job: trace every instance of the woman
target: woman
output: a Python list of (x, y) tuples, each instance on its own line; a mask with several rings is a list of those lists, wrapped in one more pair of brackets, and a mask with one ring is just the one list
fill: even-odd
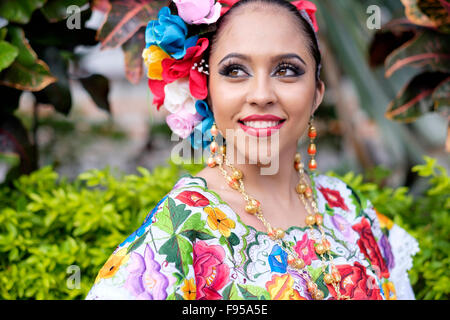
[[(315, 6), (307, 1), (260, 0), (222, 1), (174, 0), (170, 7), (163, 8), (155, 21), (149, 23), (146, 36), (147, 47), (143, 54), (149, 69), (149, 85), (154, 95), (154, 103), (170, 111), (167, 122), (174, 132), (184, 138), (189, 138), (195, 148), (209, 146), (211, 155), (205, 168), (194, 177), (185, 174), (149, 214), (141, 227), (118, 246), (99, 273), (86, 299), (294, 299), (414, 299), (407, 273), (413, 255), (418, 251), (417, 242), (403, 230), (378, 213), (371, 204), (339, 179), (315, 173), (316, 133), (313, 122), (313, 115), (323, 99), (325, 87), (320, 78), (321, 58), (316, 36), (317, 26), (314, 16)], [(300, 154), (297, 150), (298, 142), (306, 134), (310, 140), (308, 169), (304, 168)]]

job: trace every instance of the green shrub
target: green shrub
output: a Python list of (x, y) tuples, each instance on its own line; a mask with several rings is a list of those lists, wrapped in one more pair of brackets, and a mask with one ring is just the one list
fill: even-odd
[[(117, 245), (140, 226), (148, 213), (165, 194), (170, 191), (179, 176), (186, 171), (192, 173), (200, 168), (196, 165), (179, 167), (171, 163), (166, 167), (158, 167), (151, 173), (143, 168), (138, 168), (140, 175), (125, 175), (112, 172), (108, 167), (103, 170), (91, 170), (81, 174), (75, 181), (69, 182), (65, 179), (59, 179), (58, 174), (50, 167), (45, 167), (28, 175), (24, 175), (14, 181), (14, 188), (0, 187), (0, 299), (83, 299), (92, 285), (97, 273)], [(80, 281), (79, 288), (70, 289), (67, 283), (75, 285), (76, 269), (67, 268), (73, 264), (79, 268)]]
[[(14, 188), (0, 187), (0, 299), (84, 299), (99, 270), (117, 245), (138, 228), (150, 210), (172, 187), (183, 172), (195, 173), (200, 169), (200, 165), (178, 166), (171, 163), (166, 167), (159, 167), (151, 172), (143, 168), (138, 168), (140, 175), (124, 175), (108, 169), (87, 171), (72, 182), (58, 176), (51, 167), (45, 167), (29, 175), (25, 175), (14, 181)], [(350, 173), (339, 177), (358, 191), (361, 196), (369, 198), (379, 211), (407, 230), (418, 240), (421, 251), (415, 256), (413, 267), (409, 274), (417, 299), (448, 299), (450, 290), (449, 272), (450, 266), (448, 235), (450, 231), (449, 208), (450, 180), (444, 168), (437, 166), (434, 159), (426, 158), (426, 164), (417, 166), (413, 170), (421, 176), (429, 178), (427, 188), (421, 195), (413, 197), (407, 188), (380, 188), (377, 184), (364, 182), (363, 176)], [(80, 269), (80, 288), (69, 289), (68, 282), (73, 274), (69, 268), (73, 264)]]
[[(387, 216), (417, 239), (419, 243), (420, 251), (413, 259), (413, 266), (409, 273), (410, 279), (417, 299), (450, 299), (450, 243), (449, 239), (450, 231), (450, 178), (445, 169), (437, 164), (434, 158), (425, 157), (425, 164), (416, 166), (411, 170), (420, 176), (428, 179), (424, 190), (418, 195), (413, 196), (406, 186), (395, 189), (387, 188), (380, 188), (378, 184), (372, 183), (365, 183), (361, 175), (357, 176), (351, 172), (343, 176), (338, 176), (332, 172), (328, 174), (337, 176), (355, 189), (363, 196), (370, 199), (379, 212)], [(389, 174), (388, 171), (382, 174)]]

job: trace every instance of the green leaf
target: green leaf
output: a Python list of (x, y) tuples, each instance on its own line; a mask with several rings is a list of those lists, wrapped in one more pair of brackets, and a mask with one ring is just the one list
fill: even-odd
[(10, 21), (19, 23), (24, 24), (28, 23), (30, 19), (33, 12), (37, 9), (43, 6), (46, 0), (16, 0), (12, 1), (0, 1), (0, 16), (1, 16)]
[(53, 23), (67, 18), (67, 9), (72, 5), (76, 6), (81, 7), (87, 3), (88, 3), (88, 0), (47, 0), (45, 4), (41, 9), (41, 11), (48, 21)]
[(111, 7), (104, 22), (98, 31), (97, 38), (101, 43), (101, 48), (115, 48), (123, 44), (133, 36), (141, 27), (145, 27), (149, 21), (157, 17), (157, 13), (164, 4), (158, 1), (152, 0), (143, 0), (138, 2), (125, 0), (119, 0), (111, 3)]
[(124, 53), (125, 65), (125, 74), (128, 81), (134, 84), (138, 84), (142, 77), (143, 73), (143, 65), (142, 52), (145, 47), (145, 28), (141, 28), (140, 30), (136, 32), (133, 36), (122, 45), (122, 49)]
[(135, 250), (141, 246), (144, 242), (149, 232), (150, 231), (146, 231), (146, 232), (132, 243), (127, 249), (127, 254), (134, 250)]
[(440, 83), (438, 85), (435, 89), (433, 93), (431, 98), (434, 104), (434, 108), (433, 108), (435, 112), (438, 112), (444, 115), (450, 115), (450, 76), (449, 76)]
[(443, 35), (432, 31), (425, 31), (420, 33), (415, 37), (390, 54), (385, 61), (386, 77), (390, 77), (397, 71), (406, 67), (414, 67), (424, 71), (450, 73), (450, 42), (447, 35)]
[(239, 239), (235, 233), (231, 232), (230, 236), (228, 238), (228, 242), (229, 242), (231, 246), (237, 246), (240, 242), (241, 241)]
[(110, 113), (110, 105), (108, 97), (109, 93), (109, 80), (102, 75), (98, 74), (94, 74), (84, 78), (80, 78), (79, 80), (85, 90), (86, 90), (98, 107)]
[(165, 261), (175, 263), (175, 267), (184, 275), (188, 275), (188, 266), (193, 264), (192, 255), (192, 250), (193, 252), (192, 244), (188, 241), (182, 236), (178, 235), (174, 235), (159, 248), (159, 253), (167, 256)]
[(163, 210), (159, 213), (158, 212), (158, 217), (157, 221), (153, 223), (154, 226), (171, 235), (174, 233), (174, 230), (172, 222), (170, 216), (170, 212), (166, 201), (163, 206)]
[(434, 104), (432, 99), (432, 95), (438, 85), (448, 77), (448, 74), (435, 72), (432, 73), (428, 72), (424, 72), (414, 77), (391, 103), (386, 112), (386, 118), (402, 122), (412, 122), (426, 113), (434, 111)]
[(191, 213), (191, 210), (185, 210), (186, 206), (184, 203), (179, 205), (176, 205), (175, 201), (171, 198), (169, 196), (168, 200), (169, 210), (174, 232), (176, 232), (178, 229)]
[(18, 54), (18, 50), (16, 47), (5, 41), (0, 41), (0, 71), (10, 66), (16, 58)]
[(20, 90), (39, 91), (57, 80), (50, 72), (49, 68), (46, 63), (38, 59), (36, 54), (29, 44), (22, 29), (18, 27), (9, 27), (8, 35), (10, 39), (11, 44), (15, 46), (19, 51), (16, 59), (9, 67), (0, 73), (0, 84), (6, 85)]

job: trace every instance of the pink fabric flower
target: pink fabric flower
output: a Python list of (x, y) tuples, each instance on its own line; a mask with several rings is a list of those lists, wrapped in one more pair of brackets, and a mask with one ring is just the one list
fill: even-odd
[(154, 258), (154, 253), (147, 243), (143, 256), (136, 252), (132, 252), (130, 257), (131, 259), (126, 269), (130, 272), (130, 274), (127, 279), (124, 287), (128, 289), (137, 299), (152, 300), (165, 300), (167, 297), (166, 289), (168, 286), (168, 279), (160, 272), (161, 266)]
[(176, 113), (169, 114), (166, 118), (166, 122), (172, 131), (179, 136), (185, 140), (192, 132), (194, 128), (202, 119), (201, 115), (197, 113), (193, 114), (189, 112), (184, 108)]
[(224, 263), (225, 255), (225, 251), (220, 245), (208, 245), (205, 241), (200, 241), (194, 244), (193, 261), (196, 285), (197, 287), (197, 300), (219, 300), (223, 297), (217, 292), (221, 289), (228, 283), (230, 270), (228, 266)]
[(178, 10), (178, 14), (186, 23), (191, 24), (210, 24), (216, 22), (220, 16), (221, 8), (221, 3), (216, 3), (215, 5), (215, 0), (172, 0), (176, 5)]
[(313, 259), (314, 260), (318, 260), (318, 259), (316, 255), (314, 245), (314, 241), (309, 239), (308, 238), (306, 232), (303, 236), (301, 241), (298, 241), (294, 248), (294, 250), (298, 253), (299, 257), (303, 259), (306, 265), (310, 265)]

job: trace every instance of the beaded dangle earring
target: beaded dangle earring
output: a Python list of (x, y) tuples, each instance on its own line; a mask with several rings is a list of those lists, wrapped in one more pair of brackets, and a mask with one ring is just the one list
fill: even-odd
[(312, 115), (309, 122), (308, 134), (309, 140), (310, 138), (310, 143), (307, 151), (311, 158), (308, 166), (311, 171), (315, 171), (317, 168), (317, 163), (315, 159), (316, 154), (317, 150), (316, 149), (316, 145), (314, 142), (317, 136), (317, 132), (315, 126), (313, 125), (314, 117), (313, 115)]
[[(217, 143), (216, 139), (218, 135), (218, 129), (215, 123), (214, 122), (210, 130), (211, 132), (212, 139), (213, 139), (210, 145), (210, 150), (211, 154), (207, 160), (207, 165), (212, 168), (213, 168), (217, 165), (221, 165), (223, 162), (223, 158), (225, 154), (225, 146), (221, 146)], [(217, 151), (219, 151), (218, 155)]]

